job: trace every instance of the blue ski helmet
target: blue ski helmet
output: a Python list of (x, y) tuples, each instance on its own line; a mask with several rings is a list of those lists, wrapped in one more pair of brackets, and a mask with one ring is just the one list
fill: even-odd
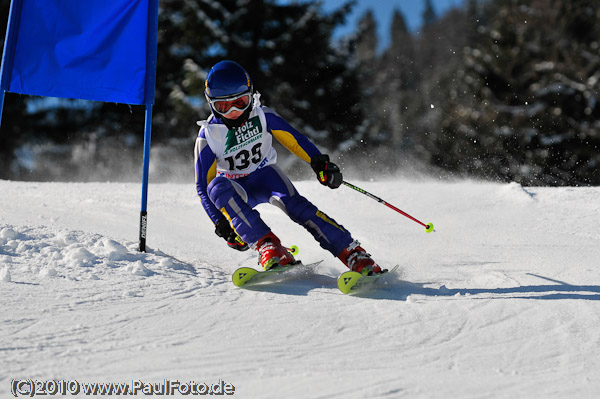
[(206, 79), (205, 86), (205, 93), (207, 97), (213, 99), (231, 97), (245, 92), (252, 91), (252, 83), (249, 75), (243, 67), (234, 61), (225, 60), (214, 65), (211, 69)]
[[(208, 74), (205, 84), (205, 95), (210, 105), (211, 110), (214, 115), (222, 119), (227, 126), (234, 127), (241, 126), (248, 116), (252, 107), (252, 96), (253, 86), (249, 75), (243, 67), (234, 61), (225, 60), (219, 62), (212, 67)], [(218, 112), (213, 105), (218, 100), (223, 100), (240, 96), (248, 92), (246, 107), (243, 114), (233, 120)]]

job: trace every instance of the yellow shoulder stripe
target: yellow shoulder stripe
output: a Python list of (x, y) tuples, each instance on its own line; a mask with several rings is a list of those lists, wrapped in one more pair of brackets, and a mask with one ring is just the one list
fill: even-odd
[(272, 133), (278, 141), (290, 151), (297, 156), (307, 162), (310, 163), (311, 158), (305, 151), (298, 143), (298, 142), (292, 134), (286, 131), (282, 130), (272, 130)]

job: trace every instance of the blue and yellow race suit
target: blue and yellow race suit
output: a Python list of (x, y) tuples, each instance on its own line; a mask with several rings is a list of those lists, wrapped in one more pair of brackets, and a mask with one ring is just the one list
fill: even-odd
[(353, 241), (350, 233), (342, 226), (322, 212), (308, 200), (299, 194), (290, 180), (276, 164), (277, 154), (272, 145), (273, 137), (294, 154), (309, 163), (320, 152), (313, 143), (272, 110), (261, 105), (256, 96), (254, 104), (248, 118), (241, 127), (233, 129), (229, 128), (212, 114), (208, 120), (199, 122), (200, 128), (195, 147), (195, 168), (197, 192), (204, 208), (209, 217), (215, 225), (225, 215), (237, 233), (244, 241), (252, 245), (271, 231), (254, 208), (259, 204), (268, 202), (279, 207), (295, 222), (306, 228), (320, 244), (324, 248), (336, 256)]

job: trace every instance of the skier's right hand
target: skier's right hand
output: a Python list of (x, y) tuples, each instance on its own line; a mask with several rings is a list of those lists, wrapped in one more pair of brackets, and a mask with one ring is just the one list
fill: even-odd
[(228, 247), (240, 251), (244, 251), (249, 248), (248, 244), (243, 241), (231, 226), (227, 218), (223, 217), (223, 218), (219, 220), (215, 226), (215, 231), (216, 235), (225, 239), (227, 243)]

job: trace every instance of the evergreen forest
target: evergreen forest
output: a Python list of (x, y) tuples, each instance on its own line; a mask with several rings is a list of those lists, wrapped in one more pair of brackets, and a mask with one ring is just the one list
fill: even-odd
[[(352, 0), (327, 13), (320, 1), (232, 0), (160, 0), (156, 92), (152, 129), (151, 182), (193, 181), (193, 144), (198, 131), (197, 120), (205, 119), (210, 112), (203, 95), (204, 80), (211, 66), (224, 58), (236, 61), (248, 69), (263, 104), (274, 109), (308, 137), (346, 171), (368, 179), (398, 173), (421, 173), (440, 178), (464, 177), (541, 186), (600, 185), (600, 2), (596, 0), (465, 0), (461, 6), (439, 15), (429, 0), (414, 0), (425, 2), (421, 28), (411, 32), (400, 9), (393, 13), (387, 48), (380, 49), (374, 12), (366, 11), (351, 34), (340, 36), (335, 33), (356, 5)], [(47, 181), (138, 181), (141, 174), (144, 110), (143, 106), (27, 96), (7, 92), (0, 131), (0, 179)], [(313, 172), (308, 167), (296, 167), (303, 161), (279, 151), (281, 165), (294, 177), (301, 178)], [(0, 0), (0, 30), (4, 36), (11, 0)]]

